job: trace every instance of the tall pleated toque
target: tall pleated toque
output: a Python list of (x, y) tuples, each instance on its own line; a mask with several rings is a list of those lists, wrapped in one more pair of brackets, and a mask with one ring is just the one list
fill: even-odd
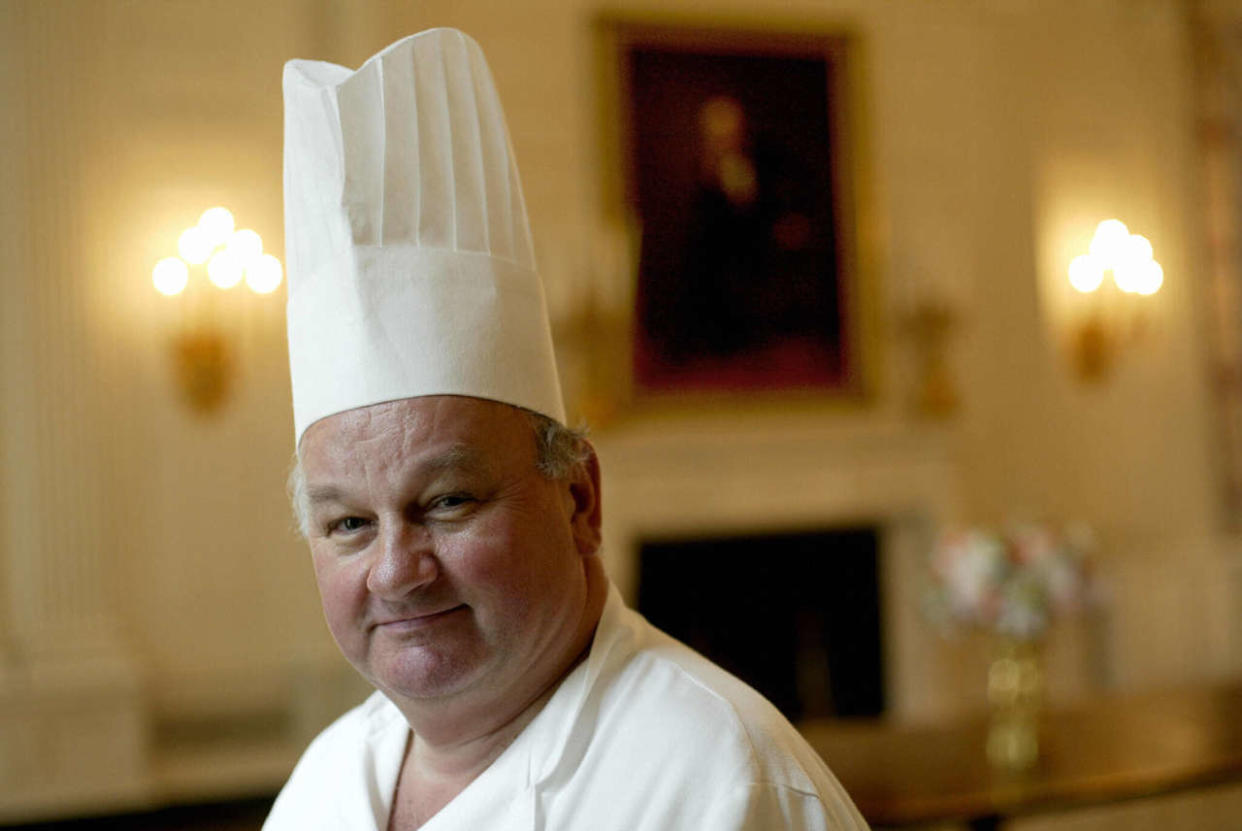
[(541, 282), (535, 268), (529, 225), (503, 111), (479, 44), (455, 29), (433, 29), (397, 41), (354, 70), (324, 62), (293, 60), (285, 65), (285, 194), (288, 328), (296, 439), (316, 420), (356, 407), (421, 395), (458, 394), (503, 401), (565, 421)]

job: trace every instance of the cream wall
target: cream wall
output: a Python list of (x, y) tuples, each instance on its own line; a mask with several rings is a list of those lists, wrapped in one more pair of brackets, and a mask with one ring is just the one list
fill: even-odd
[[(610, 565), (624, 586), (631, 580), (628, 547), (650, 516), (643, 483), (685, 477), (665, 524), (741, 511), (757, 525), (807, 522), (819, 503), (781, 498), (789, 486), (861, 493), (833, 516), (907, 511), (923, 531), (944, 520), (994, 521), (1022, 511), (1090, 521), (1100, 530), (1104, 571), (1115, 579), (1113, 610), (1097, 646), (1066, 651), (1067, 695), (1101, 682), (1131, 688), (1238, 672), (1237, 550), (1221, 532), (1198, 300), (1199, 205), (1187, 33), (1174, 0), (994, 0), (638, 3), (454, 2), (11, 0), (0, 5), (0, 81), (7, 118), (0, 120), (0, 247), (6, 264), (0, 308), (0, 695), (15, 716), (0, 715), (0, 818), (98, 800), (150, 800), (266, 787), (279, 779), (302, 736), (356, 692), (320, 621), (310, 570), (288, 520), (282, 485), (292, 446), (280, 302), (250, 312), (234, 397), (218, 417), (195, 417), (176, 400), (168, 377), (166, 303), (149, 289), (148, 270), (206, 205), (225, 202), (280, 253), (280, 64), (294, 56), (355, 64), (400, 35), (436, 24), (467, 29), (487, 51), (507, 110), (550, 295), (572, 296), (573, 257), (602, 216), (597, 79), (591, 22), (600, 13), (852, 32), (858, 37), (865, 271), (876, 290), (883, 347), (876, 399), (864, 409), (801, 405), (644, 412), (597, 429), (606, 475)], [(1087, 388), (1073, 382), (1060, 349), (1064, 267), (1106, 215), (1119, 215), (1150, 237), (1169, 278), (1157, 301), (1153, 338), (1133, 350), (1109, 384)], [(946, 297), (963, 320), (950, 354), (964, 403), (949, 422), (927, 425), (910, 414), (910, 345), (895, 337), (898, 317), (919, 297)], [(160, 738), (187, 725), (239, 725), (288, 710), (288, 741), (232, 755), (213, 744), (171, 747)], [(934, 716), (964, 699), (949, 687), (906, 702), (911, 715)], [(91, 792), (69, 758), (86, 754), (112, 773)], [(950, 673), (913, 661), (907, 690)], [(713, 477), (737, 471), (732, 488)]]

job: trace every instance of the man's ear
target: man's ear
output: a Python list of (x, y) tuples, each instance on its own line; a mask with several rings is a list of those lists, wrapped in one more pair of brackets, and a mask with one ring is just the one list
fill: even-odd
[(588, 445), (588, 457), (577, 465), (568, 478), (569, 495), (572, 501), (571, 528), (576, 547), (580, 555), (586, 556), (596, 554), (602, 544), (601, 525), (602, 519), (600, 469), (595, 450)]

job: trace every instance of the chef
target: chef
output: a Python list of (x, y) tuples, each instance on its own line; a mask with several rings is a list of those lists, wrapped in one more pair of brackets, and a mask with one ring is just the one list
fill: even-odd
[(522, 193), (499, 100), (480, 47), (462, 32), (437, 28), (399, 40), (354, 70), (320, 62), (292, 61), (285, 67), (285, 170), (288, 324), (297, 454), (291, 492), (309, 546), (327, 624), (346, 658), (377, 692), (318, 736), (303, 755), (267, 819), (267, 831), (330, 829), (457, 831), (563, 829), (572, 831), (854, 829), (867, 827), (826, 766), (771, 704), (745, 685), (629, 610), (601, 566), (601, 476), (594, 450), (565, 420), (541, 284), (537, 275)]

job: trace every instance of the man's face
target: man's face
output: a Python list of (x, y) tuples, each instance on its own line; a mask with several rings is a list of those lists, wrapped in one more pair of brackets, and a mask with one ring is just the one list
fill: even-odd
[[(309, 506), (309, 540), (327, 624), (345, 656), (369, 682), (396, 699), (419, 700), (467, 694), (485, 699), (512, 693), (543, 673), (555, 674), (583, 629), (589, 578), (586, 562), (598, 547), (595, 468), (566, 482), (551, 481), (537, 471), (535, 438), (527, 414), (506, 405), (467, 397), (430, 396), (371, 406), (334, 415), (311, 426), (302, 440), (301, 455)], [(583, 500), (583, 486), (590, 487), (589, 506)]]

